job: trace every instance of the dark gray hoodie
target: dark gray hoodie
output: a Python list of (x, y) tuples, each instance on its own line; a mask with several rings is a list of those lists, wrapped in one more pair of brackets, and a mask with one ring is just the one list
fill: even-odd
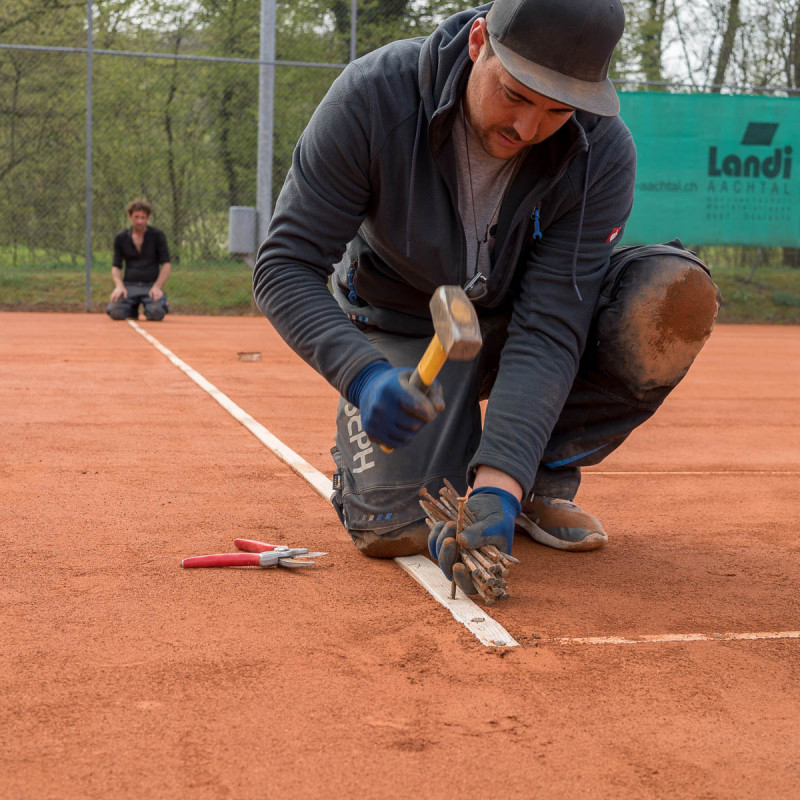
[[(259, 307), (290, 346), (346, 397), (351, 382), (366, 365), (382, 358), (354, 322), (416, 336), (432, 336), (428, 301), (438, 285), (466, 283), (465, 234), (457, 207), (457, 182), (450, 133), (472, 64), (466, 47), (472, 22), (491, 8), (489, 4), (451, 16), (430, 37), (394, 42), (351, 63), (335, 81), (300, 138), (254, 271), (254, 292)], [(476, 302), (479, 315), (510, 311), (509, 335), (488, 405), (482, 439), (470, 470), (480, 463), (505, 471), (529, 491), (546, 443), (574, 379), (614, 243), (618, 241), (632, 207), (636, 156), (630, 132), (619, 118), (600, 118), (578, 112), (554, 136), (531, 148), (508, 191), (500, 212), (486, 297)], [(333, 296), (326, 288), (333, 266)]]

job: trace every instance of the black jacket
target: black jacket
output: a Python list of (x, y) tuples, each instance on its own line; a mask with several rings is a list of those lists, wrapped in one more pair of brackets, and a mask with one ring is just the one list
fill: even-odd
[[(466, 282), (465, 232), (457, 208), (457, 186), (450, 132), (472, 64), (466, 47), (472, 21), (488, 12), (491, 4), (450, 17), (430, 37), (392, 43), (350, 64), (332, 85), (299, 141), (253, 275), (257, 304), (290, 346), (345, 396), (352, 380), (368, 364), (383, 357), (350, 320), (359, 320), (392, 331), (423, 337), (433, 333), (427, 302), (437, 286)], [(487, 410), (482, 440), (473, 462), (500, 468), (529, 490), (545, 445), (572, 384), (613, 245), (618, 241), (632, 207), (636, 154), (629, 131), (619, 118), (598, 118), (578, 112), (555, 135), (531, 149), (508, 192), (500, 212), (487, 296), (476, 304), (480, 315), (506, 309), (512, 312), (508, 338)], [(538, 211), (541, 238), (534, 238), (534, 216)], [(332, 297), (325, 284), (335, 265)]]

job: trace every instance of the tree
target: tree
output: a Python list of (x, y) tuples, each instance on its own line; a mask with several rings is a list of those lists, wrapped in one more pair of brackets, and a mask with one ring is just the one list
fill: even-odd
[[(257, 59), (259, 43), (259, 0), (95, 0), (94, 41), (96, 49), (156, 53), (173, 57), (156, 59), (97, 53), (94, 60), (93, 117), (94, 235), (100, 249), (110, 247), (111, 234), (125, 223), (124, 204), (135, 195), (146, 196), (155, 206), (157, 224), (166, 229), (176, 252), (193, 259), (217, 257), (224, 252), (229, 205), (255, 205), (258, 91), (258, 65), (183, 61), (175, 56), (204, 55)], [(83, 258), (84, 238), (82, 205), (85, 184), (86, 64), (83, 54), (0, 51), (0, 247), (10, 247), (13, 253), (46, 251), (53, 258)], [(800, 88), (800, 0), (624, 0), (627, 28), (612, 65), (612, 76), (634, 85), (645, 81), (687, 83), (700, 91), (712, 84)], [(343, 65), (350, 59), (351, 0), (294, 0), (277, 4), (276, 57), (282, 61)], [(274, 170), (273, 197), (277, 196), (298, 137), (341, 67), (277, 66), (275, 71)], [(0, 4), (0, 36), (5, 42), (82, 47), (86, 44), (85, 0), (3, 0)], [(444, 17), (473, 5), (469, 0), (358, 0), (357, 56), (394, 39), (428, 34)], [(784, 250), (784, 263), (800, 266), (797, 251)]]
[(638, 32), (639, 40), (639, 53), (645, 80), (655, 82), (663, 81), (662, 65), (664, 29), (666, 13), (666, 0), (647, 0), (645, 16), (640, 21)]
[(721, 91), (721, 86), (724, 82), (727, 69), (733, 53), (736, 34), (740, 25), (739, 10), (739, 0), (730, 0), (727, 18), (727, 23), (723, 36), (717, 59), (717, 64), (712, 83), (712, 91), (717, 93)]
[[(71, 251), (82, 239), (72, 222), (84, 195), (82, 174), (71, 166), (83, 163), (85, 119), (85, 68), (82, 57), (67, 53), (47, 53), (9, 50), (0, 52), (0, 245), (9, 246), (14, 261), (22, 248), (27, 248), (30, 260), (43, 250), (52, 248), (60, 254)], [(16, 0), (6, 0), (0, 8), (0, 31), (5, 39), (24, 40), (32, 44), (81, 45), (86, 42), (83, 16), (76, 2), (48, 0), (36, 5)]]
[[(255, 164), (254, 157), (243, 158), (245, 152), (252, 152), (255, 145), (255, 136), (246, 132), (252, 131), (256, 116), (258, 68), (229, 67), (225, 65), (206, 74), (215, 76), (204, 87), (212, 108), (213, 129), (226, 184), (225, 191), (226, 206), (243, 205), (253, 196)], [(201, 17), (202, 39), (211, 55), (242, 58), (257, 58), (259, 54), (259, 5), (257, 0), (205, 0)]]

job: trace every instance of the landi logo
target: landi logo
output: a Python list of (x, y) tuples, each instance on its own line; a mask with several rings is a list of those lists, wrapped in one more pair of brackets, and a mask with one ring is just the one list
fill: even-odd
[[(787, 179), (791, 178), (792, 158), (792, 147), (788, 145), (781, 147), (775, 147), (763, 157), (751, 151), (747, 154), (730, 153), (720, 157), (716, 146), (709, 147), (708, 173), (709, 177), (745, 177), (774, 179), (780, 177)], [(749, 122), (740, 145), (750, 147), (772, 147), (779, 124), (766, 122)]]

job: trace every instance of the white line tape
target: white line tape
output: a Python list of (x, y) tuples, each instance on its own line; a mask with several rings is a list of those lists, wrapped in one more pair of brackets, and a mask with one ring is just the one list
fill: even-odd
[(674, 634), (646, 635), (631, 637), (593, 637), (575, 638), (563, 637), (544, 640), (551, 643), (568, 644), (613, 644), (617, 645), (624, 644), (665, 643), (708, 641), (736, 641), (759, 640), (792, 639), (800, 639), (800, 631), (783, 631), (779, 632), (758, 632), (748, 633)]
[[(331, 480), (285, 445), (267, 429), (248, 414), (216, 387), (132, 320), (127, 320), (133, 329), (149, 342), (222, 406), (229, 413), (297, 474), (308, 482), (325, 500), (329, 500), (331, 492)], [(450, 599), (450, 583), (433, 563), (422, 555), (395, 559), (396, 563), (430, 593), (434, 598), (448, 609), (456, 620), (464, 625), (485, 645), (511, 647), (519, 644), (501, 625), (488, 616), (486, 612), (458, 591), (456, 599)]]
[(327, 500), (331, 492), (331, 480), (309, 464), (296, 453), (286, 446), (266, 428), (243, 410), (200, 374), (174, 354), (132, 320), (128, 320), (130, 325), (213, 398), (228, 412), (295, 472), (309, 482), (314, 489)]
[(433, 562), (421, 555), (393, 559), (396, 563), (430, 593), (435, 599), (449, 610), (455, 619), (465, 625), (484, 645), (509, 647), (519, 645), (505, 629), (457, 588), (456, 598), (451, 599), (451, 584)]
[[(455, 599), (450, 599), (450, 583), (430, 560), (421, 555), (394, 559), (397, 564), (425, 589), (435, 599), (449, 610), (455, 619), (466, 627), (485, 645), (511, 647), (520, 645), (506, 630), (482, 609), (459, 591)], [(308, 482), (325, 500), (329, 500), (332, 481), (282, 442), (217, 388), (132, 320), (127, 320), (135, 330), (220, 404), (229, 413), (297, 474)], [(783, 632), (642, 635), (633, 637), (564, 637), (539, 640), (543, 643), (567, 644), (609, 644), (620, 645), (650, 643), (762, 640), (771, 639), (800, 639), (800, 630)], [(793, 471), (768, 471), (750, 470), (706, 472), (602, 472), (596, 470), (585, 474), (620, 475), (677, 474), (682, 475), (725, 474), (799, 474)]]
[(744, 475), (800, 475), (800, 470), (707, 470), (685, 471), (652, 470), (642, 471), (619, 471), (587, 469), (582, 472), (582, 476), (595, 475), (627, 476), (636, 475), (674, 475), (685, 476), (708, 475), (720, 476), (729, 475), (735, 476)]

